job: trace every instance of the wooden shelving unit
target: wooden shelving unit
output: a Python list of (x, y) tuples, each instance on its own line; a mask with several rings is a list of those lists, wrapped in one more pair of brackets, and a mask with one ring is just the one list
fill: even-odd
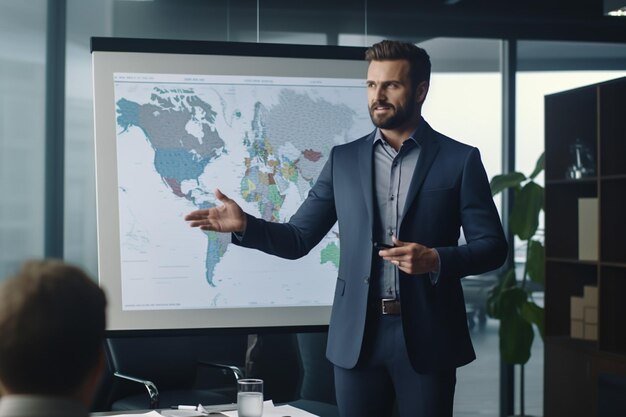
[[(598, 416), (601, 376), (608, 374), (626, 379), (626, 78), (615, 80), (545, 96), (545, 238), (546, 260), (545, 305), (545, 350), (544, 417), (577, 416), (591, 417)], [(598, 341), (591, 341), (570, 338), (570, 297), (583, 295), (583, 288), (588, 285), (597, 286), (599, 291), (598, 314)], [(579, 260), (579, 223), (578, 200), (582, 198), (598, 198), (598, 218), (588, 221), (597, 221), (598, 239), (598, 260)], [(568, 178), (568, 168), (574, 163), (570, 147), (578, 138), (591, 152), (595, 173), (578, 179)]]

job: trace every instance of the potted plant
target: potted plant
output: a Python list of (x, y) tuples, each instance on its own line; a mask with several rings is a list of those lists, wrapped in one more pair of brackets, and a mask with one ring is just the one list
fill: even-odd
[(544, 333), (544, 309), (534, 302), (529, 281), (543, 287), (544, 281), (544, 267), (545, 259), (543, 242), (537, 236), (540, 215), (544, 205), (544, 188), (534, 181), (544, 168), (544, 154), (539, 157), (533, 172), (527, 177), (520, 172), (498, 175), (492, 178), (490, 185), (493, 197), (506, 189), (513, 193), (513, 202), (508, 225), (513, 235), (517, 236), (525, 245), (526, 251), (523, 275), (517, 279), (514, 261), (510, 268), (503, 273), (498, 283), (489, 293), (487, 301), (487, 312), (490, 317), (500, 320), (499, 336), (501, 357), (507, 363), (520, 366), (520, 402), (521, 416), (525, 416), (524, 403), (524, 367), (531, 355), (531, 349), (534, 337), (533, 325), (537, 327), (542, 338)]

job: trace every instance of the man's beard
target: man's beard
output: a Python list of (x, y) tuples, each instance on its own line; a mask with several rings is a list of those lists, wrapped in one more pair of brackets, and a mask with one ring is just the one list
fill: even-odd
[[(390, 104), (390, 103), (378, 101), (374, 102), (369, 108), (370, 117), (374, 125), (379, 128), (384, 129), (392, 130), (402, 126), (414, 116), (415, 110), (415, 105), (414, 95), (412, 95), (407, 102), (407, 107), (397, 107)], [(386, 116), (375, 116), (375, 108), (381, 105), (386, 106), (396, 111), (391, 114)]]

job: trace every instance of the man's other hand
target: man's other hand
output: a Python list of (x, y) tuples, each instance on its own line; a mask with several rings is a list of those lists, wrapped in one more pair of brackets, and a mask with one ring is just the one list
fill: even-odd
[(434, 272), (438, 271), (439, 263), (437, 251), (417, 243), (399, 241), (396, 237), (393, 237), (393, 242), (395, 246), (392, 248), (379, 251), (379, 255), (384, 259), (392, 263), (405, 273), (414, 275)]

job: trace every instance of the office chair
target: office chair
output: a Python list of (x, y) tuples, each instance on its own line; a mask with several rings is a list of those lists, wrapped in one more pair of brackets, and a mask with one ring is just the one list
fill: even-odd
[(289, 404), (319, 416), (330, 417), (339, 417), (339, 412), (336, 404), (334, 378), (334, 367), (326, 357), (327, 332), (320, 333), (300, 333), (296, 335), (302, 376), (299, 386), (299, 398)]
[(301, 376), (298, 349), (296, 342), (296, 335), (292, 333), (265, 333), (250, 336), (246, 367), (246, 377), (264, 379), (264, 398), (275, 403), (285, 403), (298, 398), (298, 387)]
[(167, 408), (178, 404), (207, 405), (232, 403), (236, 402), (236, 380), (243, 376), (247, 345), (247, 335), (227, 334), (229, 335), (158, 337), (109, 338), (105, 342), (105, 348), (110, 375), (108, 379), (110, 386), (105, 400), (109, 409), (115, 411), (155, 408)]

